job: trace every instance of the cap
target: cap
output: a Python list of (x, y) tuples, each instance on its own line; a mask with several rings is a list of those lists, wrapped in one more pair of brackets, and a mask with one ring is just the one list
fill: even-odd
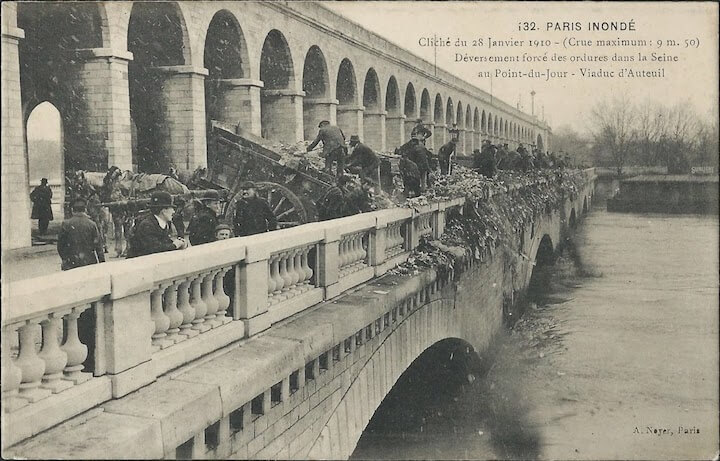
[(164, 191), (157, 191), (152, 194), (150, 201), (149, 207), (152, 209), (175, 208), (172, 196), (168, 192)]
[(228, 230), (232, 231), (232, 229), (228, 224), (222, 223), (216, 226), (214, 231), (217, 233), (218, 231), (223, 230)]
[(359, 136), (357, 135), (351, 135), (349, 142), (360, 142)]

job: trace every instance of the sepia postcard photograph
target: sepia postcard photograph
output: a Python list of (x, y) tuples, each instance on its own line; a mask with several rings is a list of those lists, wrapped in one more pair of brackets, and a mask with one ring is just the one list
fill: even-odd
[(719, 358), (720, 279), (719, 164), (719, 3), (707, 1), (642, 2), (478, 1), (55, 1), (2, 1), (1, 294), (1, 454), (3, 459), (577, 460), (716, 460), (720, 457)]

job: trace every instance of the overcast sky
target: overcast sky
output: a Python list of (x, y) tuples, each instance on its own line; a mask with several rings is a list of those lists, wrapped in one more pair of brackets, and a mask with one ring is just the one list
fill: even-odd
[[(627, 2), (409, 2), (379, 1), (375, 2), (325, 2), (327, 7), (430, 62), (434, 61), (434, 48), (419, 46), (421, 37), (464, 37), (469, 43), (474, 37), (483, 37), (485, 47), (437, 48), (437, 66), (486, 91), (490, 92), (490, 79), (476, 76), (480, 70), (508, 69), (520, 71), (554, 69), (577, 73), (574, 77), (546, 81), (542, 80), (492, 78), (493, 94), (514, 106), (520, 98), (526, 112), (530, 113), (530, 91), (536, 90), (535, 103), (536, 113), (540, 115), (543, 105), (545, 117), (553, 127), (569, 125), (579, 131), (585, 131), (587, 124), (586, 114), (596, 101), (616, 95), (625, 95), (628, 100), (638, 101), (651, 98), (666, 104), (685, 102), (695, 107), (700, 114), (708, 117), (717, 112), (718, 88), (718, 9), (716, 3), (664, 2), (631, 3)], [(601, 54), (612, 56), (614, 52), (637, 56), (639, 50), (648, 55), (652, 52), (676, 55), (680, 62), (665, 63), (665, 79), (581, 78), (579, 67), (617, 71), (621, 67), (656, 71), (662, 63), (541, 63), (454, 63), (456, 51), (485, 56), (539, 54), (545, 51), (566, 55)], [(553, 43), (571, 39), (642, 39), (651, 41), (653, 46), (620, 48), (576, 47), (566, 49)], [(635, 31), (591, 32), (587, 31), (589, 21), (631, 21), (635, 22)], [(503, 40), (524, 40), (524, 46), (511, 48), (487, 48), (488, 37)], [(565, 22), (581, 24), (582, 31), (546, 31), (546, 22)], [(534, 21), (538, 30), (534, 32), (519, 32), (519, 21)], [(548, 48), (527, 47), (529, 39), (553, 41)], [(685, 39), (699, 39), (699, 47), (685, 47)], [(674, 40), (681, 45), (671, 49), (666, 47), (666, 40)], [(663, 40), (663, 47), (656, 48), (656, 40)]]

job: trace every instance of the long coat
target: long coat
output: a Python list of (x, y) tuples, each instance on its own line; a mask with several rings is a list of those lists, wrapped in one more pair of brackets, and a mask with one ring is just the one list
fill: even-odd
[(48, 186), (39, 185), (30, 193), (30, 198), (33, 204), (31, 219), (40, 219), (53, 220), (53, 214), (51, 206), (52, 192), (51, 188)]
[(312, 150), (321, 140), (323, 143), (323, 150), (322, 155), (326, 156), (332, 153), (339, 148), (345, 148), (345, 137), (341, 129), (334, 125), (327, 125), (320, 128), (314, 141), (308, 146), (308, 150)]
[(267, 202), (258, 196), (239, 200), (236, 205), (234, 220), (233, 222), (234, 226), (235, 236), (247, 236), (274, 230), (277, 228), (277, 219)]
[(66, 270), (78, 267), (104, 262), (103, 244), (96, 224), (91, 220), (87, 214), (75, 212), (70, 219), (66, 220), (62, 223), (58, 237), (57, 249), (62, 261), (62, 269)]
[(131, 239), (131, 244), (128, 250), (128, 258), (157, 253), (162, 252), (175, 250), (176, 248), (171, 237), (171, 227), (169, 224), (165, 229), (161, 228), (157, 218), (151, 213), (139, 222), (134, 229)]
[(216, 213), (211, 209), (205, 206), (198, 210), (191, 219), (187, 229), (189, 236), (190, 243), (193, 245), (198, 245), (215, 241), (215, 228), (218, 224), (218, 219)]

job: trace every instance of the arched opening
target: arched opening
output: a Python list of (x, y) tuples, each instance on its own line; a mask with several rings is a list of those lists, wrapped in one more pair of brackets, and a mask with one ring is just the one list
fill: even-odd
[(49, 102), (45, 101), (34, 108), (28, 117), (25, 130), (26, 138), (28, 168), (29, 192), (41, 183), (41, 178), (47, 178), (53, 193), (52, 202), (53, 215), (59, 220), (63, 215), (63, 210), (65, 191), (64, 157), (63, 132), (61, 115), (57, 108)]
[(457, 125), (459, 129), (464, 129), (465, 127), (465, 120), (462, 102), (458, 102), (457, 106), (456, 121)]
[(452, 100), (453, 99), (449, 97), (446, 104), (445, 119), (445, 123), (449, 130), (455, 122), (455, 118), (454, 105)]
[(507, 120), (505, 121), (504, 134), (505, 138), (508, 138), (509, 136), (509, 123)]
[(574, 207), (571, 211), (570, 216), (568, 222), (570, 229), (575, 229), (577, 225), (576, 214)]
[(398, 84), (394, 76), (391, 76), (386, 87), (385, 110), (387, 112), (386, 123), (386, 146), (388, 150), (392, 150), (404, 142), (404, 120), (401, 118), (399, 89)]
[(497, 136), (499, 135), (498, 130), (499, 132), (498, 125), (498, 120), (497, 116), (496, 116), (493, 121), (493, 133), (496, 137)]
[(498, 132), (497, 133), (499, 137), (504, 138), (504, 131), (503, 129), (504, 125), (504, 121), (502, 117), (500, 117), (499, 120)]
[(540, 300), (544, 295), (549, 287), (552, 274), (550, 266), (554, 265), (556, 257), (555, 251), (551, 237), (546, 233), (540, 241), (535, 257), (535, 262), (528, 287), (528, 300), (533, 301)]
[(363, 91), (363, 104), (366, 111), (377, 111), (381, 108), (380, 101), (380, 86), (378, 77), (376, 71), (371, 67), (367, 72), (365, 77)]
[(436, 94), (434, 105), (434, 115), (433, 120), (436, 125), (444, 124), (443, 113), (443, 106), (442, 99), (440, 94)]
[(306, 140), (314, 138), (317, 132), (318, 123), (323, 120), (330, 120), (330, 105), (327, 100), (329, 96), (329, 81), (327, 64), (324, 55), (318, 46), (312, 45), (306, 54), (303, 69), (302, 88), (305, 93), (305, 97), (303, 101), (303, 111), (304, 135)]
[(209, 25), (206, 36), (204, 50), (204, 66), (208, 71), (208, 75), (205, 79), (205, 103), (206, 115), (209, 130), (211, 120), (218, 120), (231, 126), (250, 131), (251, 119), (247, 113), (247, 107), (243, 111), (244, 102), (250, 100), (245, 88), (235, 86), (231, 80), (245, 78), (250, 74), (245, 68), (249, 60), (247, 54), (247, 49), (242, 31), (234, 15), (226, 10), (221, 10), (214, 15)]
[(407, 119), (413, 119), (417, 117), (416, 94), (412, 83), (408, 83), (405, 93), (404, 100), (404, 115), (406, 115)]
[(539, 133), (537, 136), (537, 149), (542, 152), (544, 152), (544, 145), (542, 137)]
[(487, 128), (488, 124), (487, 121), (487, 117), (485, 111), (483, 110), (481, 114), (481, 129), (483, 134), (487, 134)]
[(169, 67), (187, 64), (186, 55), (187, 48), (186, 29), (178, 4), (170, 2), (135, 2), (132, 7), (128, 29), (128, 49), (134, 56), (128, 67), (128, 79), (131, 117), (137, 128), (137, 169), (143, 172), (166, 172), (171, 163), (179, 163), (179, 167), (185, 166), (181, 159), (173, 159), (169, 154), (172, 150), (170, 130), (174, 128), (170, 122), (169, 114), (175, 111), (173, 97), (169, 91), (174, 77), (166, 71)]
[[(107, 168), (107, 152), (104, 145), (105, 139), (88, 134), (88, 128), (92, 121), (94, 108), (88, 106), (87, 93), (98, 89), (91, 87), (88, 77), (92, 77), (85, 70), (84, 56), (76, 54), (75, 50), (91, 48), (101, 48), (103, 44), (101, 6), (95, 3), (67, 2), (46, 3), (42, 2), (19, 2), (17, 6), (18, 26), (25, 32), (25, 38), (18, 42), (21, 103), (25, 108), (42, 101), (51, 101), (61, 116), (63, 129), (62, 138), (64, 145), (64, 168), (68, 171), (83, 169), (100, 171)], [(41, 108), (41, 113), (48, 109)]]
[(395, 116), (399, 115), (399, 90), (397, 82), (394, 76), (391, 76), (388, 82), (386, 93), (385, 109), (389, 116)]
[(426, 123), (430, 121), (430, 114), (431, 116), (430, 107), (430, 98), (428, 90), (424, 89), (421, 95), (420, 114), (420, 118), (422, 118), (423, 122)]
[(260, 67), (260, 78), (265, 86), (261, 91), (261, 133), (262, 137), (273, 140), (285, 141), (289, 139), (296, 140), (296, 123), (287, 123), (287, 113), (291, 108), (294, 98), (290, 91), (294, 86), (294, 74), (292, 58), (286, 39), (280, 31), (274, 29), (269, 32), (264, 41), (261, 54)]
[(356, 102), (357, 85), (353, 65), (349, 59), (346, 58), (342, 60), (339, 68), (336, 85), (336, 98), (339, 102), (340, 105), (350, 105)]
[[(388, 453), (398, 453), (398, 458), (409, 459), (423, 459), (429, 451), (427, 446), (413, 446), (433, 422), (447, 425), (448, 418), (447, 414), (448, 406), (457, 405), (458, 396), (462, 393), (464, 385), (468, 385), (468, 377), (472, 369), (479, 368), (479, 357), (470, 344), (458, 338), (448, 338), (434, 344), (419, 355), (398, 379), (376, 410), (363, 432), (350, 459), (384, 459)], [(456, 456), (448, 456), (447, 459), (459, 458)], [(477, 433), (474, 427), (472, 432)]]

